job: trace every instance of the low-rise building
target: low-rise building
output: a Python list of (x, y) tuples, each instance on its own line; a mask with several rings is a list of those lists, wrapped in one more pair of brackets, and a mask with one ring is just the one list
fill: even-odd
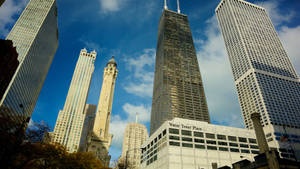
[(259, 154), (259, 150), (256, 139), (255, 132), (252, 130), (216, 125), (205, 122), (176, 118), (172, 119), (174, 120), (164, 122), (158, 130), (150, 136), (142, 146), (141, 168), (150, 169), (175, 169), (179, 168), (190, 169), (211, 169), (213, 164), (217, 164), (217, 166), (231, 166), (231, 164), (243, 159), (247, 159), (253, 161), (255, 156)]

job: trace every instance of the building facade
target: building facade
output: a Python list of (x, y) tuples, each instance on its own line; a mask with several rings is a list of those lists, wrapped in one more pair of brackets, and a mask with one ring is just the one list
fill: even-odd
[(143, 125), (138, 123), (128, 123), (125, 129), (123, 143), (123, 148), (121, 158), (123, 163), (131, 169), (139, 169), (140, 167), (141, 151), (141, 147), (148, 137), (147, 127)]
[(274, 147), (279, 148), (282, 157), (294, 159), (296, 158), (300, 159), (300, 81), (292, 64), (265, 9), (261, 7), (247, 2), (243, 0), (222, 0), (216, 9), (216, 13), (224, 40), (231, 65), (239, 100), (243, 115), (245, 126), (249, 129), (253, 129), (253, 125), (249, 115), (256, 112), (261, 114), (261, 121), (270, 147)]
[(58, 44), (57, 13), (57, 9), (56, 0), (30, 0), (28, 4), (11, 30), (6, 39), (12, 41), (16, 48), (18, 55), (19, 66), (18, 67), (0, 102), (0, 117), (13, 121), (18, 125), (22, 124), (24, 120), (30, 118), (33, 111), (40, 92), (56, 51)]
[(104, 68), (103, 81), (101, 90), (97, 109), (94, 124), (92, 133), (89, 137), (88, 144), (88, 151), (94, 153), (98, 159), (102, 161), (105, 166), (109, 166), (110, 158), (108, 151), (110, 147), (113, 135), (109, 133), (109, 128), (111, 117), (112, 106), (114, 93), (115, 83), (117, 76), (118, 72), (117, 68), (117, 64), (113, 56), (107, 64), (108, 65)]
[(175, 118), (173, 120), (164, 122), (158, 130), (150, 136), (142, 146), (141, 168), (150, 169), (211, 169), (213, 164), (220, 166), (231, 166), (231, 164), (244, 159), (253, 160), (255, 155), (259, 154), (259, 150), (254, 131), (245, 129), (222, 126), (210, 124), (206, 122), (185, 119)]
[(79, 151), (84, 152), (88, 151), (87, 150), (87, 144), (89, 133), (90, 135), (93, 129), (95, 117), (95, 113), (97, 108), (97, 106), (92, 104), (86, 104), (84, 111), (85, 118), (84, 122), (81, 136), (80, 145)]
[(198, 63), (191, 32), (187, 16), (183, 14), (177, 13), (167, 9), (165, 9), (162, 14), (159, 25), (156, 56), (155, 73), (153, 93), (150, 131), (150, 135), (156, 131), (164, 121), (172, 119), (176, 117), (180, 118), (210, 122), (206, 100)]
[(77, 152), (79, 148), (83, 126), (86, 114), (84, 113), (86, 108), (86, 102), (89, 90), (91, 80), (94, 70), (94, 64), (96, 57), (96, 53), (97, 52), (93, 51), (88, 54), (86, 49), (82, 49), (79, 56), (72, 79), (67, 96), (63, 110), (60, 110), (58, 116), (55, 126), (54, 131), (54, 135), (53, 142), (59, 143), (65, 146), (68, 152)]

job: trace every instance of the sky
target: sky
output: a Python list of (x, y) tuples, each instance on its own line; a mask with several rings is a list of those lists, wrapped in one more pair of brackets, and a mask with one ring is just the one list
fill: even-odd
[[(115, 56), (118, 66), (119, 73), (116, 82), (113, 104), (110, 131), (114, 136), (110, 150), (112, 160), (116, 160), (121, 154), (124, 130), (128, 122), (134, 122), (136, 112), (138, 112), (139, 123), (145, 124), (149, 128), (151, 107), (157, 35), (159, 19), (163, 8), (163, 0), (91, 0), (87, 1), (75, 0), (57, 0), (58, 14), (59, 45), (41, 92), (32, 116), (33, 121), (45, 121), (54, 129), (59, 110), (63, 109), (64, 104), (80, 50), (86, 47), (89, 51), (96, 50), (97, 54), (94, 72), (88, 97), (87, 104), (97, 104), (99, 98), (102, 82), (103, 70), (111, 56)], [(181, 12), (188, 16), (195, 45), (209, 110), (212, 123), (216, 124), (243, 128), (244, 126), (229, 61), (214, 11), (220, 0), (180, 0)], [(300, 40), (300, 0), (248, 0), (251, 2), (265, 7), (271, 18), (281, 40), (298, 74), (300, 73), (300, 52), (299, 48)], [(11, 29), (29, 0), (7, 0), (0, 8), (0, 38), (4, 39)], [(168, 0), (168, 8), (176, 11), (176, 0)]]

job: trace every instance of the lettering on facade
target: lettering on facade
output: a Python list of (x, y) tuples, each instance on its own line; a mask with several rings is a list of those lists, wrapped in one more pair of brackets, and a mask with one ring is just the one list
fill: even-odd
[(177, 124), (169, 122), (169, 125), (172, 127), (180, 128), (185, 129), (195, 130), (202, 131), (202, 128), (195, 126), (190, 126), (182, 124), (180, 125), (181, 124)]

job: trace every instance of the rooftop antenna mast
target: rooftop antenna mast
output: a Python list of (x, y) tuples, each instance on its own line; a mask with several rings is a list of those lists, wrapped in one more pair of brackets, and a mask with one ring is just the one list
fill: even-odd
[(179, 0), (177, 0), (177, 13), (181, 14), (180, 13), (180, 7)]
[(164, 0), (164, 9), (167, 10), (168, 9), (167, 4), (167, 0)]

